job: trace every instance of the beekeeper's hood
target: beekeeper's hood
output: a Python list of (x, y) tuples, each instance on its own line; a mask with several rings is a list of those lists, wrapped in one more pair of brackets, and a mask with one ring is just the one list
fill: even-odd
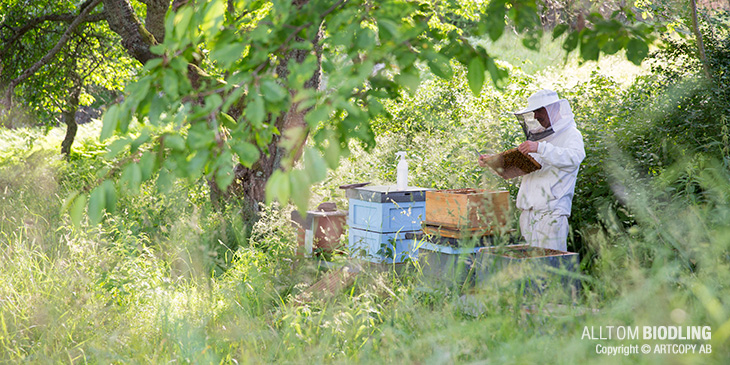
[[(537, 141), (545, 138), (553, 134), (558, 134), (571, 126), (575, 126), (574, 117), (569, 102), (565, 99), (559, 99), (557, 93), (551, 90), (540, 90), (528, 98), (528, 104), (526, 108), (522, 110), (513, 112), (520, 122), (527, 139), (531, 141)], [(535, 117), (534, 111), (543, 107), (546, 108), (551, 125), (547, 128), (543, 127)]]

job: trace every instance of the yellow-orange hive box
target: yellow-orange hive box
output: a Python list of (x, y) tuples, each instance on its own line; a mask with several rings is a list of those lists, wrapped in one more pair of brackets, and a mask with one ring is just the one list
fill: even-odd
[(502, 228), (507, 228), (510, 207), (509, 192), (505, 191), (493, 191), (469, 188), (467, 189), (439, 190), (426, 192), (426, 211), (424, 224), (432, 226), (439, 226), (445, 229), (452, 229), (488, 232), (498, 231)]

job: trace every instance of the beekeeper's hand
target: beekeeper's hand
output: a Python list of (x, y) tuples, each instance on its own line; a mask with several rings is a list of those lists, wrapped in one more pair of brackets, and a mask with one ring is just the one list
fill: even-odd
[(487, 165), (487, 160), (488, 160), (493, 156), (490, 154), (480, 154), (479, 159), (478, 157), (478, 162), (481, 167), (486, 167)]
[(522, 153), (526, 155), (529, 153), (533, 153), (538, 151), (538, 143), (533, 141), (526, 141), (524, 142), (518, 146), (518, 150)]

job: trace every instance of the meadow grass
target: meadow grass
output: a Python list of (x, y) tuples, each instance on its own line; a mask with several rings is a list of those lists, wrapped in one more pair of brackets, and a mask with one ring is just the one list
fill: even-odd
[[(724, 363), (730, 356), (730, 295), (727, 284), (730, 280), (730, 175), (722, 164), (708, 164), (699, 180), (708, 197), (701, 205), (670, 199), (659, 183), (633, 178), (630, 162), (617, 157), (615, 165), (606, 164), (615, 185), (623, 188), (637, 224), (626, 230), (590, 230), (584, 241), (597, 255), (592, 275), (579, 275), (583, 285), (577, 294), (554, 281), (541, 291), (519, 289), (526, 273), (504, 271), (475, 288), (436, 283), (420, 274), (417, 265), (403, 272), (365, 270), (354, 284), (331, 299), (297, 303), (292, 299), (321, 277), (324, 270), (313, 261), (296, 255), (295, 233), (288, 220), (289, 207), (263, 206), (261, 217), (254, 225), (241, 220), (241, 208), (233, 204), (220, 211), (210, 205), (204, 181), (178, 182), (170, 194), (160, 194), (151, 186), (144, 186), (138, 196), (121, 192), (117, 209), (98, 226), (74, 226), (62, 208), (68, 194), (96, 181), (96, 170), (112, 162), (101, 159), (105, 147), (97, 141), (99, 122), (83, 126), (69, 162), (57, 156), (62, 132), (55, 128), (48, 134), (32, 128), (0, 131), (0, 361), (43, 363), (166, 363), (521, 363)], [(407, 136), (385, 132), (372, 152), (353, 145), (351, 155), (321, 184), (314, 187), (313, 204), (335, 199), (343, 209), (347, 204), (338, 184), (364, 181), (393, 182), (394, 153), (405, 146), (410, 152), (414, 185), (442, 188), (485, 186), (512, 188), (473, 166), (472, 146), (489, 137), (495, 141), (492, 148), (501, 149), (506, 126), (511, 122), (500, 112), (519, 103), (524, 92), (516, 87), (511, 91), (485, 90), (483, 101), (461, 115), (458, 123), (439, 130), (438, 124)], [(656, 343), (652, 341), (597, 341), (582, 338), (585, 326), (646, 326), (712, 326), (712, 340), (691, 342), (712, 344), (712, 354), (607, 356), (595, 353), (598, 342), (608, 345)], [(535, 84), (536, 76), (517, 72), (516, 85)], [(474, 99), (457, 99), (456, 104), (468, 104)]]

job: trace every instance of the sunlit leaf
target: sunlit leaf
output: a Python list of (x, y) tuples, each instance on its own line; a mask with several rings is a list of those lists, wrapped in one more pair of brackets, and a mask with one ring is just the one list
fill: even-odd
[(305, 171), (307, 172), (310, 179), (309, 180), (313, 183), (321, 181), (326, 178), (327, 168), (326, 164), (320, 153), (316, 149), (312, 148), (306, 148), (304, 155), (304, 161)]
[(311, 193), (310, 188), (311, 183), (310, 182), (306, 171), (300, 170), (294, 170), (289, 173), (291, 190), (291, 198), (299, 211), (303, 212), (307, 210)]
[(88, 215), (90, 224), (95, 225), (101, 222), (106, 204), (105, 202), (106, 194), (105, 190), (103, 186), (99, 186), (92, 190), (90, 195), (88, 209), (87, 213)]
[(279, 170), (275, 170), (267, 182), (265, 187), (266, 191), (265, 194), (267, 203), (272, 203), (275, 199), (284, 204), (288, 201), (290, 194), (290, 182), (289, 177), (285, 175), (283, 171)]
[(102, 125), (100, 136), (100, 140), (103, 141), (112, 136), (114, 132), (117, 128), (119, 121), (118, 115), (119, 105), (115, 104), (108, 109), (104, 115)]
[(104, 191), (105, 208), (108, 213), (114, 213), (116, 209), (117, 197), (115, 184), (110, 180), (105, 180), (101, 185)]
[(485, 67), (483, 61), (478, 57), (474, 57), (469, 63), (467, 77), (470, 89), (475, 96), (478, 96), (481, 92), (481, 90), (485, 80)]
[(78, 227), (80, 224), (86, 209), (86, 204), (87, 198), (86, 194), (81, 194), (76, 197), (71, 205), (71, 208), (69, 214), (73, 224)]
[(132, 163), (127, 166), (123, 171), (121, 178), (121, 182), (124, 187), (135, 194), (139, 193), (139, 189), (142, 181), (142, 175), (140, 167), (137, 163)]

